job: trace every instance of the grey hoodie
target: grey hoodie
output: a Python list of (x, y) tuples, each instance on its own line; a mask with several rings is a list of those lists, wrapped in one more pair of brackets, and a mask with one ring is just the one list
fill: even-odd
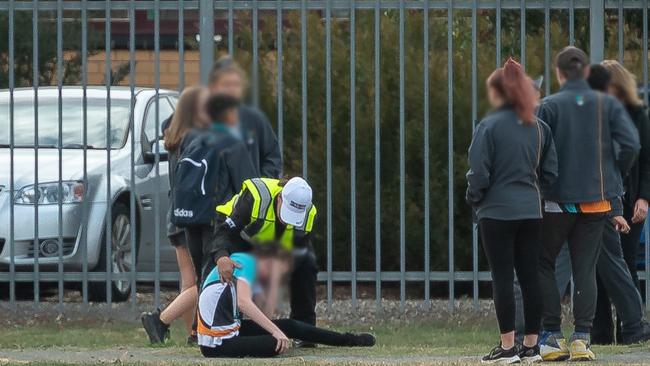
[(560, 203), (583, 203), (614, 199), (622, 196), (623, 190), (621, 174), (625, 175), (631, 167), (640, 148), (638, 132), (622, 104), (611, 96), (592, 90), (585, 80), (574, 80), (566, 82), (558, 92), (545, 98), (540, 106), (538, 116), (549, 125), (552, 130), (558, 157), (558, 178), (554, 184), (544, 189), (545, 199)]
[(550, 185), (557, 176), (557, 159), (550, 128), (543, 122), (539, 120), (532, 124), (525, 124), (520, 121), (512, 107), (506, 106), (489, 113), (477, 126), (468, 152), (469, 168), (467, 174), (468, 186), (466, 194), (466, 201), (475, 208), (478, 219), (488, 218), (503, 220), (536, 219), (542, 218), (542, 201), (541, 188)]

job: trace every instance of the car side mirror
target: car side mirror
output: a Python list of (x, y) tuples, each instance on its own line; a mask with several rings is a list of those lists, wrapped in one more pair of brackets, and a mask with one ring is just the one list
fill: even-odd
[(164, 148), (164, 140), (158, 140), (152, 144), (151, 150), (145, 151), (143, 154), (143, 159), (146, 164), (151, 164), (155, 163), (156, 155), (156, 149), (155, 147), (157, 143), (158, 148), (158, 154), (160, 162), (168, 161), (169, 157), (168, 151)]

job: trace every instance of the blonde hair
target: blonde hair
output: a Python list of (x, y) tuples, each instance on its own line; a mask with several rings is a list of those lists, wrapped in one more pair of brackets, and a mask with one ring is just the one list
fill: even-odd
[(606, 60), (601, 63), (611, 74), (610, 87), (614, 88), (616, 96), (622, 103), (628, 106), (639, 106), (643, 104), (643, 102), (639, 97), (637, 91), (636, 77), (617, 61), (615, 60)]
[(173, 116), (171, 122), (166, 130), (164, 134), (164, 141), (165, 149), (170, 152), (175, 152), (181, 143), (185, 135), (196, 123), (198, 108), (197, 104), (200, 94), (208, 89), (201, 86), (193, 86), (185, 89), (180, 96)]

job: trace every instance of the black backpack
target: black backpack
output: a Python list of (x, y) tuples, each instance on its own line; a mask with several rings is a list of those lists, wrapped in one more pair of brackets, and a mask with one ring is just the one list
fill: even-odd
[(178, 227), (186, 227), (204, 225), (210, 225), (216, 214), (216, 198), (214, 193), (218, 182), (218, 162), (219, 146), (224, 139), (216, 133), (205, 133), (194, 138), (183, 150), (180, 156), (175, 170), (174, 187), (174, 199), (172, 203), (171, 222)]

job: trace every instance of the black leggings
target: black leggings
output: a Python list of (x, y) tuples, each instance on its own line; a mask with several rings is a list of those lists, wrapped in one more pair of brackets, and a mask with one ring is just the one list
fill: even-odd
[[(276, 355), (277, 340), (260, 326), (251, 320), (242, 320), (239, 335), (233, 338), (224, 340), (221, 345), (213, 348), (209, 347), (201, 346), (201, 352), (204, 357), (214, 358), (219, 357), (230, 357), (234, 358), (247, 357), (272, 357)], [(307, 342), (335, 346), (347, 346), (351, 345), (351, 335), (347, 333), (340, 333), (320, 328), (292, 319), (279, 319), (273, 321), (288, 338), (299, 339)]]
[(539, 298), (538, 263), (542, 242), (542, 219), (514, 220), (481, 219), (479, 225), (482, 243), (492, 273), (493, 295), (501, 335), (515, 330), (515, 319), (516, 307), (513, 290), (514, 272), (516, 272), (521, 288), (523, 298), (525, 325), (525, 334), (537, 334), (540, 328), (542, 305)]

